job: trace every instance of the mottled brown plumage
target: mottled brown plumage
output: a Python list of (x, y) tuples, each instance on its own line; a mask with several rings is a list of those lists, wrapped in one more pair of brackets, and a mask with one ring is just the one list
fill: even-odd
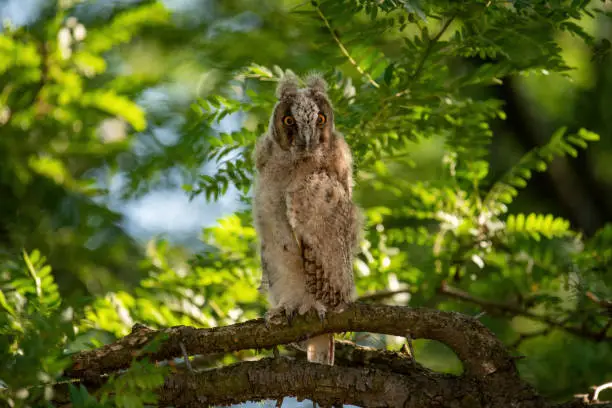
[[(279, 98), (271, 118), (269, 129), (257, 142), (254, 156), (257, 172), (255, 183), (253, 209), (255, 227), (259, 237), (263, 272), (261, 289), (268, 291), (271, 308), (266, 317), (270, 320), (284, 313), (288, 317), (314, 310), (322, 317), (327, 311), (340, 310), (354, 299), (354, 286), (352, 268), (353, 254), (357, 247), (359, 228), (359, 213), (352, 201), (352, 159), (350, 150), (343, 138), (334, 128), (333, 110), (326, 94), (326, 84), (318, 75), (307, 78), (307, 87), (299, 89), (296, 77), (286, 77), (279, 85), (277, 94)], [(307, 340), (308, 357), (310, 361), (333, 364), (333, 335), (323, 335)]]

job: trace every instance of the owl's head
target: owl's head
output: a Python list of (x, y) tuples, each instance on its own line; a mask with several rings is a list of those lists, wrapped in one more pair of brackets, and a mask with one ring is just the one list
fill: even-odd
[(333, 135), (334, 125), (332, 108), (326, 93), (326, 83), (319, 75), (313, 74), (306, 78), (306, 87), (299, 89), (297, 77), (287, 75), (279, 84), (277, 91), (278, 101), (271, 119), (270, 128), (273, 138), (282, 149), (289, 152), (295, 157), (309, 156), (326, 149)]

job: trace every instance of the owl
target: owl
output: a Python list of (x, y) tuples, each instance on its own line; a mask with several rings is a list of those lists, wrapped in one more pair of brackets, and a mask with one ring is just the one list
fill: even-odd
[[(258, 139), (254, 153), (256, 171), (253, 200), (253, 221), (259, 239), (262, 269), (262, 283), (260, 289), (268, 292), (270, 308), (265, 318), (269, 321), (284, 316), (290, 321), (296, 313), (302, 315), (314, 309), (323, 320), (327, 311), (339, 311), (354, 300), (355, 292), (352, 265), (360, 233), (360, 214), (352, 199), (352, 158), (350, 150), (343, 137), (334, 129), (334, 113), (326, 92), (327, 85), (319, 75), (311, 75), (305, 81), (306, 87), (300, 88), (296, 76), (285, 76), (278, 85), (277, 94), (278, 99), (270, 119), (268, 131)], [(305, 343), (308, 361), (333, 365), (334, 353), (333, 333), (308, 338)]]

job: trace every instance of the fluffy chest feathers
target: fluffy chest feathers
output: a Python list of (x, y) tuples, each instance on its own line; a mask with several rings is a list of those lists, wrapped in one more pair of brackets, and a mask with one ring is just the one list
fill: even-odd
[[(268, 279), (272, 304), (285, 303), (282, 299), (284, 293), (293, 293), (290, 303), (298, 303), (292, 308), (302, 312), (309, 309), (324, 310), (338, 307), (351, 301), (353, 294), (352, 257), (357, 237), (358, 220), (356, 208), (351, 200), (351, 187), (347, 176), (343, 181), (342, 176), (350, 173), (350, 169), (339, 169), (334, 150), (330, 150), (325, 154), (302, 157), (298, 160), (288, 160), (281, 149), (271, 146), (265, 166), (260, 167), (254, 195), (254, 219), (261, 244), (262, 262), (265, 266), (264, 274)], [(301, 294), (295, 294), (295, 290), (302, 290)]]

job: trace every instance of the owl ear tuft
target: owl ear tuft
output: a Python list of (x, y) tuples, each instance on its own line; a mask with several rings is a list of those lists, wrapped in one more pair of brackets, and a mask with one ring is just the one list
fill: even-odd
[(307, 76), (305, 81), (307, 85), (311, 90), (315, 92), (326, 93), (328, 87), (327, 83), (321, 74), (317, 72), (312, 72)]
[(299, 83), (298, 78), (291, 71), (287, 71), (287, 72), (280, 80), (277, 87), (276, 94), (279, 99), (281, 99), (287, 96), (296, 94), (298, 89)]

